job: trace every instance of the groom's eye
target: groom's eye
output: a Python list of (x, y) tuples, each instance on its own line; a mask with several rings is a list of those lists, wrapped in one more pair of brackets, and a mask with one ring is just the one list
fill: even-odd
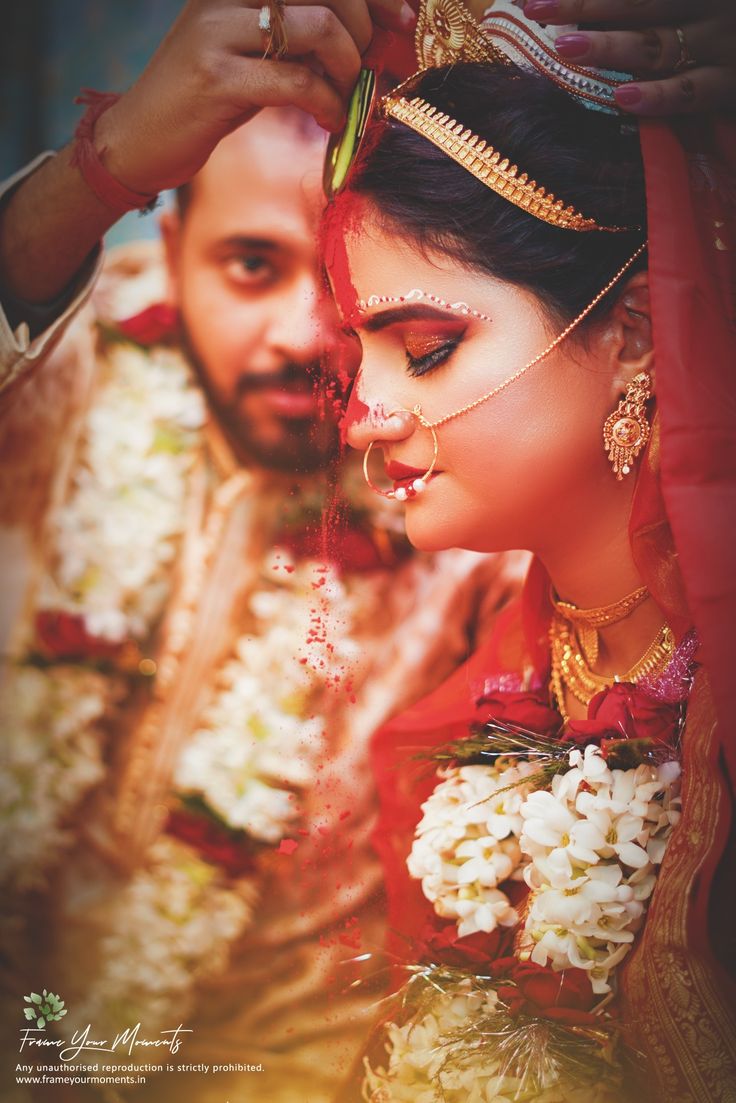
[(243, 286), (260, 286), (272, 281), (276, 273), (274, 266), (269, 259), (261, 255), (250, 253), (246, 254), (238, 253), (226, 258), (224, 267), (228, 277), (235, 284)]

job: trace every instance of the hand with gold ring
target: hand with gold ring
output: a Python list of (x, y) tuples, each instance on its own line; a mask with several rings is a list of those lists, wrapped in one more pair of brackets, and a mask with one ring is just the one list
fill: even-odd
[(261, 8), (259, 14), (259, 28), (266, 38), (264, 57), (273, 58), (277, 60), (288, 54), (288, 37), (286, 30), (284, 13), (286, 5), (284, 0), (269, 0)]
[(732, 111), (736, 109), (736, 3), (732, 0), (527, 0), (523, 9), (526, 16), (545, 25), (578, 24), (578, 31), (561, 33), (554, 44), (561, 57), (584, 66), (596, 66), (633, 74), (636, 79), (623, 85), (615, 95), (621, 109), (637, 115), (691, 114), (706, 111)]
[(327, 130), (339, 130), (366, 50), (377, 28), (406, 31), (415, 24), (415, 15), (405, 0), (197, 0), (188, 0), (174, 25), (135, 84), (100, 119), (95, 131), (109, 171), (130, 189), (151, 195), (187, 182), (201, 168), (219, 141), (265, 106), (294, 106), (311, 114)]
[[(233, 0), (188, 0), (139, 80), (99, 117), (94, 129), (95, 144), (106, 170), (127, 189), (148, 197), (185, 183), (203, 166), (220, 140), (265, 107), (294, 107), (304, 110), (327, 130), (342, 130), (349, 100), (361, 67), (361, 59), (378, 30), (406, 30), (416, 19), (405, 0)], [(0, 217), (0, 278), (6, 291), (34, 304), (55, 299), (79, 271), (101, 236), (116, 220), (115, 212), (102, 203), (82, 179), (67, 147), (20, 183)]]

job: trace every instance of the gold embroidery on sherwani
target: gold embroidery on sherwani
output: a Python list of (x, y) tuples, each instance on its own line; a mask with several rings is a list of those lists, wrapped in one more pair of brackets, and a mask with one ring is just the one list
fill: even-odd
[(693, 946), (689, 925), (692, 895), (707, 855), (712, 851), (725, 797), (714, 758), (716, 722), (707, 677), (702, 671), (696, 677), (689, 704), (683, 743), (683, 816), (670, 841), (643, 935), (622, 980), (623, 1013), (635, 1044), (645, 1052), (649, 1060), (648, 1076), (659, 1081), (651, 1100), (667, 1099), (668, 1103), (732, 1103), (736, 1098), (736, 1018), (719, 983), (716, 964), (705, 955), (702, 947)]

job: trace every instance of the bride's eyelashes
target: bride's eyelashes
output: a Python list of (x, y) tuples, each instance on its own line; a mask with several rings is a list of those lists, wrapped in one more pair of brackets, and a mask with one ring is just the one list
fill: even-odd
[(407, 368), (410, 375), (414, 377), (420, 377), (447, 362), (462, 341), (462, 335), (432, 337), (424, 336), (405, 339)]

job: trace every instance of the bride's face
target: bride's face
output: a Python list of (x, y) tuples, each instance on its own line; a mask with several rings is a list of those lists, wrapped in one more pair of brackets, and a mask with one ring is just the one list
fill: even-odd
[[(348, 442), (363, 451), (372, 440), (381, 448), (389, 476), (382, 471), (381, 454), (371, 455), (372, 481), (390, 487), (397, 463), (424, 472), (432, 459), (432, 437), (413, 417), (390, 418), (391, 413), (420, 406), (424, 417), (432, 423), (467, 405), (506, 380), (535, 357), (563, 330), (565, 324), (550, 318), (536, 296), (525, 290), (478, 273), (440, 255), (423, 255), (416, 246), (378, 228), (369, 218), (347, 241), (348, 280), (332, 277), (345, 325), (358, 335), (364, 355), (346, 416)], [(484, 551), (526, 547), (540, 554), (565, 531), (571, 534), (611, 493), (613, 478), (602, 442), (602, 427), (624, 385), (615, 379), (616, 327), (602, 322), (584, 343), (565, 340), (554, 353), (487, 402), (436, 429), (440, 450), (435, 472), (424, 492), (406, 503), (407, 532), (415, 546), (429, 550), (455, 546)], [(398, 300), (417, 288), (448, 304), (465, 303), (488, 318), (480, 318), (427, 298), (377, 302), (371, 297)], [(353, 302), (342, 288), (352, 283)]]

